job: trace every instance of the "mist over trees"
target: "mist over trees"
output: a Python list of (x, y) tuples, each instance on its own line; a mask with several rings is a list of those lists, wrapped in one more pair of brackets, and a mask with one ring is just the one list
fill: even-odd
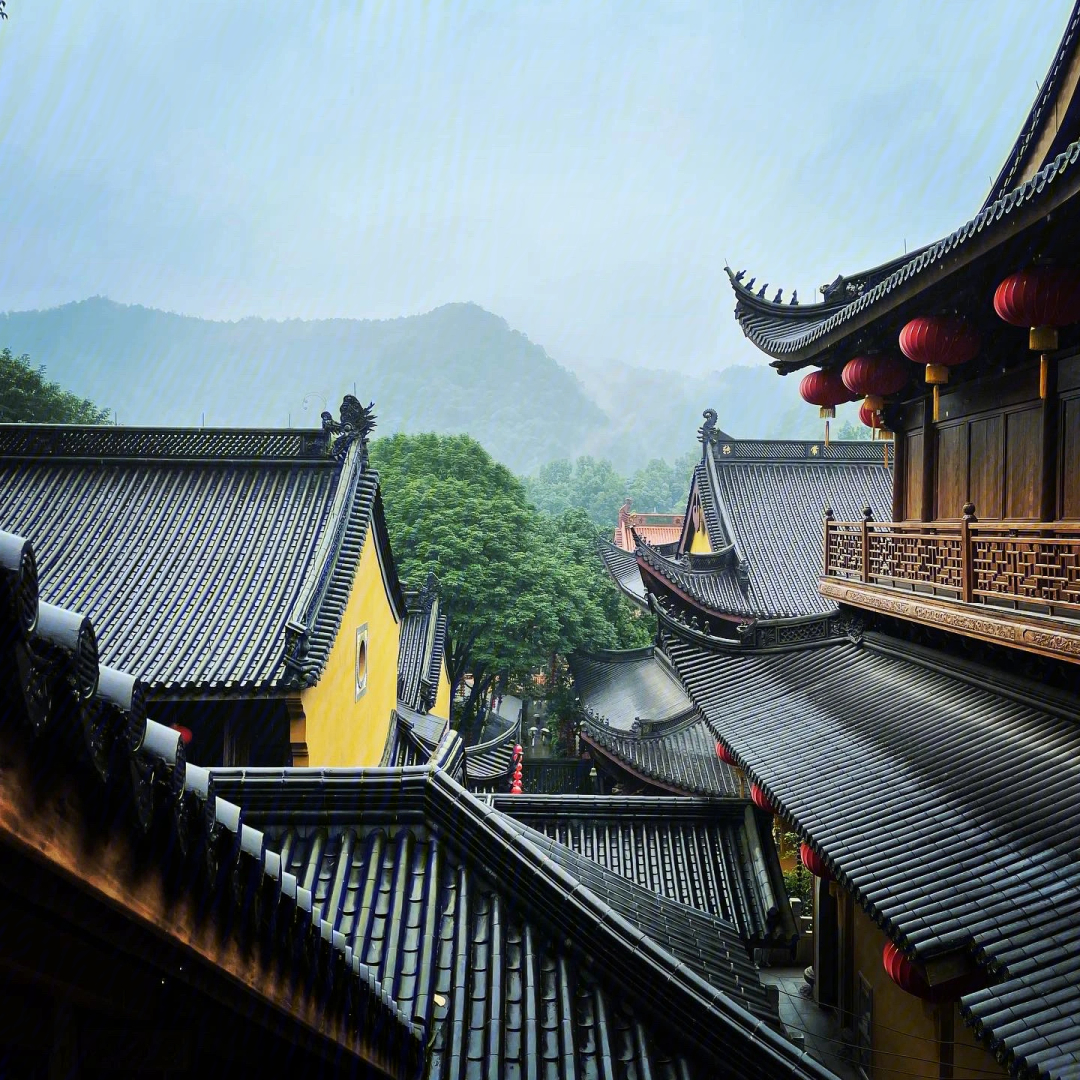
[(687, 452), (673, 463), (654, 458), (630, 476), (621, 475), (610, 461), (583, 456), (573, 461), (563, 459), (548, 463), (523, 480), (529, 498), (538, 509), (549, 515), (558, 515), (575, 508), (583, 509), (594, 524), (606, 530), (613, 528), (625, 499), (630, 498), (633, 512), (681, 513), (685, 508), (693, 470), (700, 460), (700, 452)]
[[(691, 374), (631, 367), (612, 360), (568, 367), (496, 315), (470, 303), (449, 304), (418, 315), (385, 320), (355, 319), (214, 321), (94, 298), (46, 310), (0, 313), (0, 340), (48, 367), (49, 375), (77, 396), (97, 402), (129, 425), (230, 426), (317, 427), (319, 414), (348, 391), (378, 403), (381, 432), (469, 433), (495, 458), (519, 474), (531, 474), (552, 461), (589, 457), (607, 461), (628, 477), (655, 458), (671, 462), (697, 449), (696, 434), (704, 407), (716, 408), (720, 426), (736, 438), (821, 438), (821, 422), (798, 396), (796, 378), (780, 378), (768, 367), (733, 366)], [(632, 492), (637, 510), (647, 510), (655, 498)], [(853, 406), (844, 406), (838, 419), (855, 418)]]

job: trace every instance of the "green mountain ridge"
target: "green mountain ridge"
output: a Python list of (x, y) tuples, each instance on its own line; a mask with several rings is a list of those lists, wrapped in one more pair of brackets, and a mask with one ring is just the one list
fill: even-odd
[(527, 473), (552, 460), (588, 454), (610, 458), (621, 470), (630, 471), (657, 457), (673, 458), (691, 449), (703, 408), (717, 408), (722, 428), (742, 437), (815, 437), (821, 430), (815, 412), (799, 402), (794, 379), (780, 379), (767, 368), (729, 368), (695, 378), (615, 364), (581, 366), (581, 378), (499, 317), (472, 303), (447, 304), (426, 313), (386, 320), (334, 319), (277, 321), (254, 317), (232, 322), (212, 321), (94, 297), (47, 310), (0, 313), (0, 346), (27, 355), (66, 389), (112, 410), (120, 423), (169, 426), (315, 426), (324, 407), (334, 411), (346, 391), (376, 403), (380, 435), (402, 431), (469, 432), (496, 458), (518, 473)]

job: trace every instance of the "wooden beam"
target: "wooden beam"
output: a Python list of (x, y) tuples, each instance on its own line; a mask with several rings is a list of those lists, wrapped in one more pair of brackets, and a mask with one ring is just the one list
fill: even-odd
[(842, 603), (886, 614), (1055, 659), (1080, 664), (1080, 623), (1044, 617), (1030, 618), (1018, 612), (1003, 613), (979, 604), (967, 605), (940, 597), (931, 597), (879, 586), (832, 578), (820, 578), (818, 591), (824, 596)]

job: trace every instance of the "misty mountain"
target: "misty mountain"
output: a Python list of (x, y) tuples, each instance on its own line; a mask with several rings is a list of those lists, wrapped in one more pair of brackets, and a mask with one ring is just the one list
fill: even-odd
[(343, 394), (354, 390), (363, 401), (375, 400), (380, 435), (403, 431), (468, 432), (511, 469), (524, 474), (551, 460), (587, 454), (610, 458), (620, 470), (634, 470), (653, 457), (674, 458), (692, 448), (703, 407), (715, 407), (725, 431), (744, 437), (819, 436), (817, 412), (801, 403), (794, 379), (780, 379), (768, 368), (735, 367), (697, 377), (610, 364), (580, 365), (574, 374), (502, 319), (473, 304), (450, 304), (420, 315), (387, 320), (268, 320), (212, 321), (94, 298), (50, 309), (0, 314), (0, 343), (46, 367), (49, 378), (113, 411), (120, 423), (171, 426), (317, 426), (324, 407), (335, 412)]
[[(590, 395), (611, 418), (611, 426), (605, 434), (607, 450), (601, 453), (628, 470), (640, 468), (650, 457), (672, 461), (692, 448), (705, 407), (717, 409), (719, 427), (735, 438), (771, 438), (820, 439), (825, 428), (816, 408), (806, 404), (798, 394), (799, 375), (780, 377), (775, 370), (764, 364), (758, 366), (736, 365), (695, 376), (610, 362), (603, 364), (579, 363), (573, 368)], [(856, 405), (838, 408), (833, 432), (847, 421), (859, 425)]]

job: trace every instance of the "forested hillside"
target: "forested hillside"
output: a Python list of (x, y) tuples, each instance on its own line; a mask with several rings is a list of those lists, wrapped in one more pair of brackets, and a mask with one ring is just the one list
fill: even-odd
[(819, 437), (822, 428), (816, 412), (798, 399), (796, 378), (781, 379), (767, 367), (732, 367), (690, 376), (611, 363), (578, 365), (574, 374), (501, 318), (473, 304), (450, 304), (420, 315), (382, 321), (353, 319), (217, 322), (94, 298), (49, 310), (0, 314), (0, 347), (28, 356), (75, 396), (95, 401), (121, 424), (244, 426), (314, 426), (324, 408), (335, 410), (346, 391), (376, 403), (380, 435), (405, 432), (469, 433), (500, 461), (519, 474), (532, 473), (549, 462), (586, 456), (609, 461), (627, 477), (658, 457), (670, 462), (693, 450), (703, 408), (717, 408), (720, 426), (736, 437)]
[(499, 460), (517, 471), (528, 471), (576, 446), (584, 433), (606, 426), (606, 418), (575, 377), (502, 319), (472, 304), (451, 304), (422, 315), (382, 321), (344, 319), (278, 322), (252, 318), (234, 322), (213, 322), (95, 298), (40, 312), (21, 312), (0, 316), (0, 345), (30, 356), (70, 391), (112, 410), (121, 424), (199, 425), (251, 426), (274, 425), (314, 426), (324, 407), (335, 411), (345, 391), (376, 402), (380, 434), (422, 430), (472, 434)]

